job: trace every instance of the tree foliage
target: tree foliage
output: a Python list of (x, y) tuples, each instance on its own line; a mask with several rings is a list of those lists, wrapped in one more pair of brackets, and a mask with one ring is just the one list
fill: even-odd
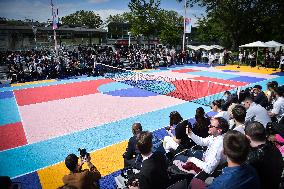
[(77, 26), (87, 26), (90, 28), (96, 28), (100, 27), (103, 22), (101, 19), (101, 17), (93, 12), (94, 11), (89, 11), (79, 10), (81, 11), (76, 11), (76, 12), (71, 14), (64, 17), (62, 17), (62, 24)]
[(144, 0), (131, 0), (128, 5), (128, 6), (132, 13), (133, 14), (129, 15), (129, 19), (131, 26), (131, 31), (133, 35), (138, 36), (141, 34), (145, 36), (148, 40), (150, 36), (158, 33), (158, 16), (160, 8), (159, 9), (160, 4), (160, 0), (148, 0), (150, 1)]
[(125, 12), (121, 14), (111, 15), (106, 19), (106, 23), (108, 24), (113, 22), (116, 23), (128, 23), (129, 21), (129, 19), (131, 15), (131, 13), (127, 12)]
[(191, 0), (190, 3), (198, 3), (201, 5), (206, 7), (207, 14), (206, 18), (199, 19), (198, 23), (199, 27), (199, 38), (209, 42), (215, 41), (217, 37), (220, 41), (220, 42), (228, 47), (236, 48), (240, 45), (246, 43), (258, 40), (264, 41), (275, 40), (283, 41), (284, 37), (283, 33), (284, 29), (284, 0), (228, 0), (224, 1), (208, 0)]

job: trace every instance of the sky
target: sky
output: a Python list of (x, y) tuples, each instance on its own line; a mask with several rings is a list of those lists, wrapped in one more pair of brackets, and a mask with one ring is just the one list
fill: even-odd
[[(35, 20), (46, 23), (47, 19), (52, 19), (51, 12), (50, 0), (0, 0), (0, 17), (4, 17), (10, 19), (22, 20), (27, 19)], [(108, 16), (130, 11), (128, 7), (129, 0), (53, 0), (54, 5), (59, 8), (59, 18), (75, 12), (78, 10), (85, 10), (94, 11), (95, 13), (100, 15), (102, 20), (105, 21)], [(181, 15), (183, 15), (183, 3), (179, 3), (175, 0), (161, 0), (161, 8), (169, 10), (177, 11)], [(205, 9), (197, 5), (191, 8), (188, 8), (188, 12), (187, 17), (192, 18), (193, 26), (194, 26), (198, 17), (205, 13)]]

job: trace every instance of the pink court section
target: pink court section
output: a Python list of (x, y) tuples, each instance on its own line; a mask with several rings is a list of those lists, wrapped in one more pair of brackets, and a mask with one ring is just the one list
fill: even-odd
[(18, 123), (9, 124), (0, 126), (0, 151), (5, 150), (16, 147), (24, 145), (28, 144), (27, 143), (27, 142), (24, 130), (21, 122), (16, 122)]
[(233, 85), (237, 87), (242, 86), (244, 86), (248, 84), (249, 83), (244, 82), (240, 82), (231, 80), (227, 80), (215, 78), (201, 76), (199, 77), (193, 78), (196, 80), (206, 81), (215, 82), (222, 84), (224, 84)]
[(194, 72), (199, 71), (201, 70), (187, 69), (182, 69), (178, 70), (170, 70), (173, 72), (183, 73)]
[(97, 89), (100, 85), (112, 82), (114, 82), (113, 80), (109, 79), (100, 79), (98, 80), (88, 81), (73, 83), (57, 85), (41, 87), (25, 89), (21, 90), (14, 91), (14, 93), (16, 97), (18, 105), (21, 106), (38, 103), (67, 98), (98, 93)]
[(126, 118), (163, 108), (184, 103), (185, 101), (163, 95), (146, 97), (145, 98), (139, 97), (124, 97), (110, 96), (106, 94), (98, 93), (97, 94), (87, 95), (78, 97), (52, 101), (24, 106), (19, 107), (20, 112), (27, 135), (28, 143), (32, 143), (45, 140), (54, 137), (71, 133), (89, 128), (95, 127), (99, 125)]

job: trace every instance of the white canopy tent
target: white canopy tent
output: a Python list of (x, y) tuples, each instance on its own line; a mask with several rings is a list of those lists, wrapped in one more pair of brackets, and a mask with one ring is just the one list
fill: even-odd
[(283, 47), (284, 45), (284, 44), (282, 44), (278, 42), (272, 40), (272, 41), (265, 42), (266, 45), (269, 45), (275, 47)]
[(244, 45), (239, 46), (239, 47), (244, 48), (252, 48), (257, 47), (260, 48), (258, 47), (262, 48), (271, 47), (275, 47), (269, 44), (267, 44), (265, 43), (260, 41), (256, 41), (256, 42), (249, 43)]
[(219, 49), (219, 50), (223, 49), (223, 47), (219, 45), (210, 45), (212, 46), (203, 45), (195, 46), (191, 45), (187, 45), (187, 48), (195, 50), (204, 49), (207, 51), (214, 49)]

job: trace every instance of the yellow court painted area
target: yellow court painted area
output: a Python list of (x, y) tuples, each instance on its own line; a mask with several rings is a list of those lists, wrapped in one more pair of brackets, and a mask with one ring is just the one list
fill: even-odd
[(29, 82), (21, 83), (11, 84), (11, 86), (21, 86), (34, 84), (45, 83), (53, 82), (58, 81), (53, 79), (51, 80), (45, 80), (37, 81)]
[(145, 72), (153, 70), (156, 70), (154, 69), (144, 69), (142, 70), (135, 70), (135, 72)]
[(274, 68), (254, 67), (253, 68), (249, 66), (240, 66), (240, 68), (236, 68), (239, 66), (237, 65), (228, 65), (224, 66), (220, 66), (214, 67), (221, 70), (228, 70), (244, 72), (251, 72), (263, 74), (271, 74), (275, 73), (280, 72), (280, 69), (276, 69), (276, 71), (274, 71)]
[[(91, 156), (91, 162), (95, 165), (102, 175), (103, 176), (105, 176), (111, 173), (123, 168), (123, 159), (122, 154), (124, 153), (127, 146), (127, 141), (123, 141), (123, 142), (98, 150), (90, 154)], [(41, 170), (37, 171), (41, 183), (42, 189), (55, 189), (63, 185), (62, 179), (64, 175), (68, 174), (69, 170), (65, 167), (64, 161), (59, 163)], [(87, 168), (85, 164), (82, 169)]]

